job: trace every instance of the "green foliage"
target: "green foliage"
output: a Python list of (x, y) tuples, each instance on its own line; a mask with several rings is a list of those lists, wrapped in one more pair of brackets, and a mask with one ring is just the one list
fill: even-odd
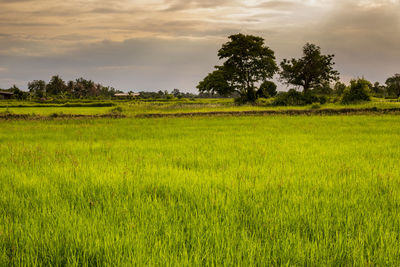
[(337, 82), (334, 87), (333, 93), (338, 96), (341, 96), (344, 92), (347, 86), (343, 83), (341, 82)]
[(46, 82), (42, 80), (35, 80), (33, 81), (28, 83), (28, 88), (30, 93), (34, 96), (38, 98), (42, 98), (46, 96)]
[(372, 86), (370, 82), (364, 79), (360, 79), (356, 80), (352, 80), (349, 88), (346, 89), (343, 94), (341, 103), (343, 104), (347, 104), (356, 103), (362, 101), (370, 101), (370, 95), (369, 97), (370, 87), (373, 87)]
[(13, 93), (13, 98), (19, 100), (27, 100), (29, 97), (29, 93), (21, 90), (15, 85), (12, 86), (12, 87), (7, 90), (8, 91)]
[(243, 95), (247, 95), (249, 91), (254, 90), (256, 83), (264, 81), (273, 77), (273, 76), (278, 69), (275, 60), (274, 52), (264, 44), (264, 39), (260, 37), (249, 35), (238, 34), (229, 36), (230, 41), (223, 45), (218, 54), (220, 60), (226, 60), (221, 68), (227, 75), (229, 84), (236, 90)]
[(311, 109), (319, 109), (322, 107), (318, 104), (313, 104), (311, 107)]
[(334, 55), (322, 55), (320, 47), (313, 44), (307, 43), (303, 48), (303, 57), (299, 59), (292, 58), (291, 60), (284, 59), (281, 63), (281, 70), (280, 74), (281, 80), (291, 85), (303, 87), (303, 91), (306, 92), (311, 89), (319, 86), (323, 86), (324, 83), (329, 83), (332, 81), (337, 81), (339, 78), (339, 72), (333, 69), (334, 62), (333, 61)]
[(65, 92), (67, 87), (66, 86), (65, 82), (57, 75), (56, 75), (52, 77), (50, 81), (46, 86), (46, 93), (49, 95), (59, 95)]
[(119, 114), (125, 111), (124, 110), (122, 107), (118, 106), (119, 107), (116, 107), (110, 110), (110, 114), (111, 113)]
[(263, 82), (257, 92), (257, 97), (264, 98), (268, 98), (273, 97), (277, 95), (277, 86), (274, 82), (270, 81), (266, 81), (264, 82)]
[(371, 89), (372, 96), (382, 98), (388, 95), (388, 92), (386, 86), (382, 85), (381, 86), (379, 82), (375, 82), (373, 86), (369, 89)]
[(317, 85), (311, 90), (312, 92), (313, 93), (317, 95), (329, 96), (333, 94), (334, 93), (334, 89), (332, 89), (330, 83), (328, 82), (324, 82), (322, 83)]
[(216, 92), (222, 95), (226, 95), (230, 93), (237, 92), (241, 95), (239, 101), (248, 101), (253, 102), (257, 98), (256, 89), (256, 84), (267, 80), (273, 77), (278, 68), (275, 61), (274, 53), (269, 47), (265, 46), (263, 38), (251, 35), (237, 34), (229, 36), (230, 41), (224, 44), (218, 52), (218, 56), (220, 60), (225, 60), (222, 66), (216, 66), (217, 70), (210, 74), (199, 84), (198, 88), (200, 92)]
[(218, 94), (224, 96), (231, 95), (234, 91), (233, 87), (230, 86), (227, 81), (228, 78), (226, 76), (224, 71), (220, 69), (214, 71), (206, 76), (203, 81), (200, 82), (197, 87), (200, 93), (205, 93)]
[(272, 104), (272, 105), (277, 106), (303, 106), (315, 103), (325, 104), (327, 100), (324, 96), (319, 97), (315, 95), (311, 92), (299, 92), (294, 89), (291, 89), (287, 92), (282, 92), (277, 95), (274, 100)]
[(69, 81), (66, 83), (57, 75), (53, 76), (48, 84), (42, 80), (35, 80), (28, 83), (28, 87), (30, 94), (36, 98), (44, 99), (49, 98), (67, 99), (71, 98), (73, 99), (92, 98), (111, 99), (115, 93), (120, 92), (111, 87), (106, 87), (96, 83), (91, 80), (87, 80), (83, 78), (76, 79), (75, 81)]
[(387, 88), (389, 95), (396, 96), (396, 97), (400, 97), (400, 74), (395, 74), (395, 75), (387, 79), (386, 82)]

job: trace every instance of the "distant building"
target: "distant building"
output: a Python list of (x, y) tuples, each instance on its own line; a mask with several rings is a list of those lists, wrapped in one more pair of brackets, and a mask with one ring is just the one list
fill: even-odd
[(140, 96), (140, 93), (117, 93), (113, 96), (116, 97), (123, 98), (136, 97)]
[(11, 99), (14, 94), (15, 93), (9, 92), (0, 91), (0, 99)]

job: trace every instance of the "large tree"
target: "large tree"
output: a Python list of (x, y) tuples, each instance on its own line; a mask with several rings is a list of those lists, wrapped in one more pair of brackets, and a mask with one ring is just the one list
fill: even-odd
[(395, 74), (394, 76), (390, 77), (386, 80), (387, 89), (389, 93), (390, 94), (397, 97), (400, 97), (400, 74)]
[(320, 47), (313, 44), (307, 43), (303, 48), (303, 57), (297, 59), (293, 58), (290, 60), (284, 59), (281, 63), (281, 70), (280, 74), (281, 80), (291, 85), (302, 87), (304, 92), (306, 92), (318, 86), (323, 86), (324, 83), (328, 83), (339, 80), (339, 72), (333, 69), (334, 63), (333, 61), (334, 55), (322, 55)]
[(238, 92), (243, 98), (250, 99), (256, 96), (256, 85), (257, 85), (273, 77), (278, 68), (275, 59), (274, 52), (264, 44), (264, 39), (256, 36), (239, 34), (229, 36), (230, 41), (224, 44), (218, 53), (219, 59), (225, 61), (222, 66), (216, 66), (217, 70), (210, 74), (200, 83), (198, 87), (201, 92), (216, 92), (224, 94)]

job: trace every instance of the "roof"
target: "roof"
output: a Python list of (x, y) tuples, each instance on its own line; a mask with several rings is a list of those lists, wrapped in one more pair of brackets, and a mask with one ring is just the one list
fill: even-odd
[(0, 91), (0, 94), (7, 95), (12, 95), (15, 93), (9, 92)]
[(139, 93), (130, 93), (132, 94), (128, 93), (116, 93), (118, 94), (113, 95), (117, 97), (122, 96), (138, 96), (141, 94)]
[(129, 96), (129, 94), (127, 93), (118, 93), (113, 96)]

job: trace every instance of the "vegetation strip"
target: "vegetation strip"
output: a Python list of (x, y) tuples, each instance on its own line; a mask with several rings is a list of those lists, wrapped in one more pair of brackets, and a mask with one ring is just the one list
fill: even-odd
[(75, 103), (55, 104), (22, 104), (0, 105), (0, 108), (27, 108), (42, 107), (46, 108), (51, 107), (112, 107), (117, 105), (114, 103), (99, 103), (93, 102), (95, 103)]
[(21, 114), (3, 113), (5, 114), (0, 114), (0, 120), (42, 120), (59, 118), (62, 119), (79, 119), (84, 118), (82, 119), (89, 118), (124, 118), (127, 116), (120, 114), (102, 114), (94, 115), (72, 114), (59, 114), (55, 113), (48, 116), (29, 114)]
[(253, 111), (227, 111), (205, 112), (176, 113), (162, 113), (140, 114), (136, 115), (136, 117), (141, 118), (173, 117), (179, 117), (202, 116), (218, 116), (229, 115), (236, 116), (259, 115), (345, 115), (356, 114), (377, 113), (381, 114), (392, 113), (400, 113), (400, 108), (389, 108), (387, 109), (369, 108), (358, 109), (354, 108), (348, 108), (344, 109), (331, 109), (309, 110), (275, 110)]

